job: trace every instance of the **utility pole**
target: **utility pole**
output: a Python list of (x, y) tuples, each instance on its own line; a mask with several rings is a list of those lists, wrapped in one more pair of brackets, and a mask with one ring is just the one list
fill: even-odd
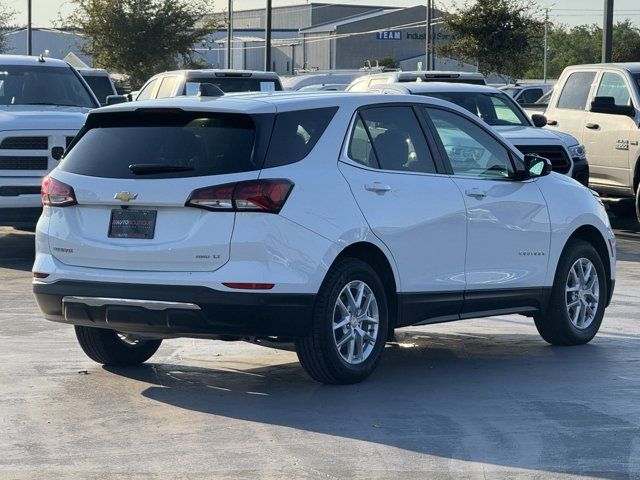
[(546, 84), (547, 82), (547, 67), (548, 45), (548, 27), (549, 11), (548, 7), (545, 11), (544, 35), (544, 44), (543, 49), (544, 47), (543, 66), (543, 83)]
[(431, 33), (432, 11), (432, 0), (427, 0), (426, 14), (425, 37), (425, 71), (431, 70)]
[(233, 26), (233, 0), (228, 0), (228, 14), (227, 37), (227, 58), (226, 67), (231, 70), (232, 67), (232, 48)]
[(272, 17), (272, 0), (266, 0), (265, 28), (265, 71), (271, 71), (271, 51)]
[(28, 16), (27, 23), (27, 55), (32, 55), (32, 0), (27, 0), (27, 18)]
[(602, 54), (602, 62), (605, 63), (611, 62), (612, 58), (612, 42), (613, 20), (614, 0), (605, 0), (604, 11), (603, 33)]

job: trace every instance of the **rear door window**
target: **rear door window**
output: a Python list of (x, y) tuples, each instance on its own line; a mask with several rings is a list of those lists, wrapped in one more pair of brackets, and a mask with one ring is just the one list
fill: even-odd
[(272, 115), (255, 115), (222, 113), (176, 112), (169, 110), (165, 113), (154, 108), (154, 112), (121, 112), (91, 114), (81, 135), (59, 166), (61, 170), (83, 175), (110, 178), (175, 178), (225, 174), (256, 170), (261, 167), (264, 154), (262, 149), (263, 141), (256, 145), (256, 140), (269, 135)]
[(597, 91), (596, 96), (601, 97), (610, 97), (614, 98), (615, 104), (621, 106), (626, 106), (630, 105), (630, 92), (624, 79), (620, 74), (609, 72), (605, 72), (602, 77)]
[(161, 82), (157, 93), (155, 98), (166, 98), (172, 96), (177, 82), (177, 76), (169, 76), (164, 78), (163, 78)]
[(306, 157), (311, 151), (324, 132), (339, 107), (322, 108), (278, 113), (275, 119), (271, 140), (265, 163), (265, 168), (280, 166), (294, 163)]
[(596, 74), (596, 72), (573, 72), (567, 79), (564, 86), (557, 103), (557, 108), (566, 109), (583, 110), (585, 109), (590, 90)]
[[(412, 107), (408, 106), (372, 107), (361, 111), (360, 116), (372, 142), (373, 152), (380, 168), (386, 170), (427, 173), (436, 173), (436, 168), (421, 127)], [(365, 157), (361, 157), (360, 163), (373, 161), (370, 153)], [(355, 152), (355, 142), (352, 137), (350, 150)], [(353, 134), (354, 137), (358, 131), (357, 124)], [(369, 147), (360, 148), (364, 153)]]

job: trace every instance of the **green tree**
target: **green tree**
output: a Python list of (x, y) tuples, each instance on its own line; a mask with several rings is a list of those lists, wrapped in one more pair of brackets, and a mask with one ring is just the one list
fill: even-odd
[(492, 74), (506, 75), (512, 79), (520, 78), (530, 66), (531, 60), (542, 51), (542, 38), (544, 25), (540, 10), (532, 0), (484, 0), (466, 4), (452, 13), (444, 13), (444, 28), (455, 38), (452, 42), (439, 48), (440, 54), (469, 62), (477, 62), (480, 71), (485, 75)]
[[(566, 66), (582, 64), (597, 63), (601, 62), (602, 34), (602, 28), (595, 24), (582, 25), (569, 28), (563, 25), (553, 26), (549, 29), (548, 42), (548, 65), (547, 70), (549, 78), (557, 78)], [(629, 19), (615, 23), (613, 31), (613, 45), (612, 58), (614, 62), (631, 62), (640, 60), (640, 30)], [(543, 61), (542, 54), (534, 60), (524, 78), (541, 78), (543, 71)]]
[(381, 67), (387, 69), (395, 69), (399, 67), (399, 63), (393, 59), (393, 57), (387, 55), (377, 60), (377, 64)]
[(213, 9), (212, 0), (73, 0), (75, 7), (66, 25), (82, 32), (88, 38), (81, 50), (93, 59), (95, 66), (112, 70), (129, 75), (132, 87), (137, 89), (150, 77), (159, 72), (175, 68), (181, 65), (197, 63), (193, 48), (195, 44), (206, 44), (208, 36), (217, 29), (218, 23), (215, 17), (209, 14)]
[(15, 16), (15, 11), (11, 9), (6, 5), (4, 3), (0, 3), (0, 53), (5, 53), (8, 48), (8, 44), (6, 34), (12, 27), (12, 23)]

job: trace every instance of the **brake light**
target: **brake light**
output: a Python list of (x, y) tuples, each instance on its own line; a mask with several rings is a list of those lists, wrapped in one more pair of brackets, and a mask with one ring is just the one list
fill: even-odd
[(41, 196), (43, 205), (47, 206), (62, 207), (70, 206), (78, 204), (72, 187), (49, 176), (45, 176), (41, 186)]
[(248, 211), (270, 213), (279, 213), (286, 201), (294, 185), (291, 181), (284, 179), (265, 179), (248, 181), (201, 188), (192, 192), (185, 205), (190, 207), (201, 208), (212, 211)]
[(49, 277), (49, 274), (45, 273), (37, 272), (33, 272), (33, 278), (38, 279), (43, 279)]

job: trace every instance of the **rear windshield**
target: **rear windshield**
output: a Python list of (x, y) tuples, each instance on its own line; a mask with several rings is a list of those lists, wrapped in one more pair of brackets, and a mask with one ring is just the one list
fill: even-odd
[(104, 76), (85, 76), (84, 79), (90, 87), (95, 95), (102, 104), (106, 104), (106, 97), (110, 95), (114, 95), (113, 87), (109, 78)]
[(72, 69), (67, 67), (10, 65), (0, 65), (0, 105), (40, 105), (73, 106), (92, 108), (96, 107), (95, 102), (86, 88)]
[[(250, 77), (201, 77), (187, 78), (186, 83), (210, 83), (215, 85), (223, 91), (228, 93), (237, 92), (264, 91), (281, 91), (282, 87), (279, 81), (275, 79), (262, 79)], [(187, 94), (188, 86), (185, 85), (185, 89), (183, 94)]]
[[(69, 172), (84, 175), (111, 178), (176, 178), (225, 174), (256, 170), (261, 167), (264, 156), (257, 147), (263, 144), (262, 135), (257, 134), (257, 123), (272, 122), (271, 115), (254, 115), (240, 114), (160, 111), (144, 112), (98, 113), (90, 116), (79, 137), (65, 156), (59, 168)], [(259, 129), (268, 135), (271, 126)]]

